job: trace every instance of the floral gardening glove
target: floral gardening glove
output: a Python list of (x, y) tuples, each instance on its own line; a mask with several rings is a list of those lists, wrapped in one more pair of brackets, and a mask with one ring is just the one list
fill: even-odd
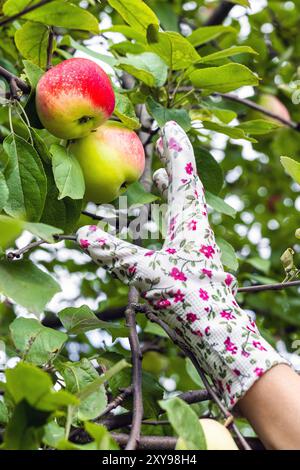
[(236, 280), (231, 274), (224, 272), (220, 257), (220, 250), (216, 244), (213, 231), (209, 224), (203, 186), (196, 172), (196, 165), (192, 146), (185, 132), (174, 122), (168, 122), (164, 127), (157, 146), (162, 161), (166, 166), (166, 170), (160, 169), (154, 175), (154, 180), (161, 191), (168, 199), (168, 230), (164, 245), (160, 251), (150, 251), (121, 240), (92, 225), (83, 227), (77, 232), (78, 242), (96, 263), (113, 273), (124, 282), (135, 286), (154, 311), (180, 338), (193, 353), (201, 366), (212, 379), (223, 396), (228, 407), (232, 408), (258, 378), (274, 365), (287, 362), (261, 336), (254, 322), (238, 305), (235, 299), (236, 287)]

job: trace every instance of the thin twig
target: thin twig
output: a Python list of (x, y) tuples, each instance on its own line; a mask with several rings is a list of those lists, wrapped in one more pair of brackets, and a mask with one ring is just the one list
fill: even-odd
[(135, 287), (131, 287), (129, 292), (128, 301), (129, 305), (125, 312), (126, 323), (129, 329), (129, 340), (131, 351), (133, 369), (132, 372), (133, 396), (133, 412), (132, 425), (130, 433), (130, 437), (126, 445), (126, 450), (135, 450), (140, 440), (141, 428), (141, 422), (143, 418), (142, 380), (142, 356), (136, 326), (135, 311), (131, 306), (131, 304), (136, 303), (139, 297), (138, 292)]
[(212, 14), (205, 23), (204, 25), (206, 26), (210, 26), (222, 24), (225, 19), (228, 15), (231, 10), (234, 6), (234, 3), (226, 1), (222, 1), (220, 5), (214, 10)]
[(16, 88), (16, 87), (24, 93), (28, 94), (30, 92), (31, 88), (27, 83), (1, 66), (0, 67), (0, 76), (1, 76), (8, 82), (10, 86), (10, 90), (12, 95), (17, 93)]
[[(22, 255), (35, 248), (43, 244), (47, 244), (48, 242), (44, 240), (40, 239), (39, 240), (32, 242), (28, 244), (22, 248), (17, 250), (11, 251), (6, 254), (6, 258), (10, 260), (17, 259), (19, 259)], [(76, 241), (76, 237), (72, 235), (54, 235), (53, 237), (57, 243), (58, 242), (65, 240)]]
[(237, 102), (251, 108), (264, 114), (272, 118), (277, 120), (283, 124), (299, 132), (300, 132), (300, 123), (297, 123), (290, 120), (288, 120), (279, 115), (268, 110), (254, 102), (248, 99), (241, 98), (234, 94), (230, 93), (213, 93), (213, 96), (219, 96), (225, 99), (232, 101)]
[(52, 66), (52, 57), (53, 53), (54, 37), (55, 37), (53, 27), (50, 27), (49, 32), (48, 42), (47, 49), (47, 57), (46, 66), (46, 70), (49, 70)]
[(265, 291), (282, 290), (286, 288), (287, 288), (300, 286), (300, 281), (289, 281), (291, 282), (279, 283), (271, 284), (259, 285), (255, 285), (247, 287), (242, 287), (238, 289), (238, 292), (241, 293), (246, 292), (244, 293), (259, 292)]
[(0, 21), (0, 27), (8, 24), (30, 12), (35, 10), (51, 2), (53, 0), (41, 0), (39, 3), (29, 6), (24, 9), (16, 14), (6, 18)]
[(125, 399), (129, 397), (133, 393), (133, 389), (132, 385), (131, 385), (122, 390), (122, 391), (115, 399), (110, 402), (104, 411), (101, 415), (101, 416), (97, 418), (97, 420), (101, 417), (102, 417), (106, 415), (119, 406), (123, 403)]

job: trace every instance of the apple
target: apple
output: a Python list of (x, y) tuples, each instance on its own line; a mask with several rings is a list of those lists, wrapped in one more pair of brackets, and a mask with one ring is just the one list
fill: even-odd
[(81, 138), (87, 135), (108, 119), (114, 110), (115, 102), (114, 92), (109, 78), (99, 65), (89, 59), (79, 58), (73, 58), (64, 61), (47, 71), (38, 82), (36, 93), (36, 107), (39, 118), (44, 127), (55, 136), (64, 139), (74, 139)]
[[(205, 436), (206, 444), (206, 450), (239, 450), (235, 442), (227, 428), (216, 420), (203, 418), (199, 420), (200, 423)], [(187, 446), (182, 438), (178, 438), (176, 446), (176, 450), (187, 450)]]
[(70, 144), (70, 150), (77, 159), (82, 169), (84, 175), (86, 187), (85, 199), (94, 202), (98, 204), (111, 202), (124, 192), (130, 184), (138, 180), (144, 171), (145, 163), (145, 157), (143, 145), (136, 133), (130, 130), (120, 123), (109, 121), (85, 137), (75, 141)]
[[(258, 104), (262, 107), (268, 111), (272, 112), (287, 120), (291, 120), (290, 115), (288, 110), (285, 106), (276, 96), (268, 94), (261, 94), (258, 100)], [(249, 114), (251, 117), (251, 119), (263, 119), (276, 124), (281, 127), (285, 125), (279, 121), (260, 112), (251, 110)]]

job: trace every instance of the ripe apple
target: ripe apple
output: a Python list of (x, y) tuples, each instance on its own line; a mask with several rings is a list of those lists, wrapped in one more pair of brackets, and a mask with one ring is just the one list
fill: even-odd
[[(204, 418), (199, 420), (203, 430), (205, 436), (206, 444), (206, 450), (239, 450), (235, 442), (227, 428), (225, 426), (213, 419), (208, 419)], [(177, 441), (176, 448), (178, 450), (186, 450), (187, 448), (185, 443), (183, 439), (179, 438)]]
[(48, 131), (57, 137), (64, 139), (72, 139), (81, 138), (87, 135), (108, 119), (114, 110), (115, 102), (114, 92), (109, 78), (99, 65), (89, 59), (77, 58), (73, 58), (64, 61), (47, 71), (42, 77), (38, 83), (36, 93), (36, 106), (38, 115), (41, 122)]
[[(268, 111), (272, 112), (287, 120), (291, 120), (290, 115), (288, 110), (285, 106), (276, 96), (268, 94), (263, 94), (259, 97), (258, 104)], [(249, 117), (251, 116), (251, 119), (263, 119), (276, 124), (281, 127), (285, 125), (279, 121), (260, 112), (251, 110)]]
[(109, 121), (87, 136), (71, 143), (70, 150), (78, 160), (82, 169), (84, 175), (86, 187), (85, 199), (97, 203), (105, 203), (110, 202), (117, 198), (121, 193), (126, 191), (128, 185), (138, 180), (144, 170), (145, 162), (145, 157), (143, 145), (135, 132), (116, 122)]

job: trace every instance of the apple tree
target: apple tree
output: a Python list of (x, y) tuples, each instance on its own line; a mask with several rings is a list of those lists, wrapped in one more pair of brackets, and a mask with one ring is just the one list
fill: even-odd
[[(115, 109), (110, 119), (137, 133), (144, 147), (147, 165), (141, 179), (126, 187), (127, 224), (139, 228), (139, 237), (123, 226), (128, 239), (151, 249), (159, 249), (163, 240), (163, 226), (151, 215), (150, 204), (160, 205), (159, 195), (152, 186), (152, 174), (160, 165), (155, 150), (159, 130), (168, 120), (175, 120), (184, 128), (192, 142), (210, 210), (210, 216), (226, 269), (237, 275), (240, 287), (239, 303), (250, 312), (255, 312), (258, 325), (266, 339), (287, 353), (297, 365), (298, 333), (300, 322), (298, 287), (299, 259), (300, 164), (297, 160), (300, 151), (299, 72), (299, 1), (280, 2), (276, 1), (152, 0), (0, 0), (0, 357), (2, 369), (0, 411), (1, 443), (2, 449), (134, 449), (140, 446), (145, 449), (205, 449), (210, 447), (200, 418), (210, 417), (223, 424), (228, 417), (228, 412), (189, 351), (182, 351), (157, 317), (146, 310), (132, 287), (128, 288), (93, 264), (76, 243), (75, 233), (79, 226), (99, 223), (107, 228), (112, 218), (117, 232), (121, 231), (119, 217), (123, 213), (118, 198), (111, 203), (109, 218), (98, 201), (85, 199), (88, 184), (68, 142), (50, 133), (40, 121), (35, 100), (38, 83), (46, 71), (72, 57), (85, 57), (100, 64), (110, 77), (115, 96)], [(226, 423), (240, 449), (261, 446), (249, 424), (240, 417)], [(148, 237), (141, 235), (143, 227), (148, 229)]]

